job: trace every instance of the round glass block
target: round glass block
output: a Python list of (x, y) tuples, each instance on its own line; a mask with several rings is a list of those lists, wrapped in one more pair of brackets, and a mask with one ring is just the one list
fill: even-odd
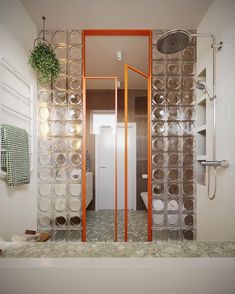
[(75, 215), (73, 216), (71, 216), (70, 219), (70, 225), (72, 226), (76, 226), (80, 224), (81, 222), (81, 218), (79, 216)]
[(39, 171), (39, 176), (40, 180), (45, 181), (51, 181), (52, 176), (52, 172), (51, 168), (41, 168)]
[(67, 143), (65, 139), (63, 138), (64, 139), (57, 138), (59, 139), (55, 139), (54, 144), (55, 151), (61, 151), (65, 152), (67, 149)]
[(66, 195), (66, 184), (54, 184), (54, 191), (55, 195), (59, 196), (63, 196)]
[(191, 230), (184, 230), (183, 233), (183, 238), (186, 240), (193, 240), (194, 238), (194, 232)]
[(173, 137), (169, 137), (167, 140), (167, 150), (170, 152), (176, 152), (180, 150), (180, 139), (178, 138)]
[(38, 205), (39, 209), (43, 212), (46, 212), (50, 210), (50, 204), (51, 204), (49, 199), (44, 198), (40, 198), (38, 201)]
[(164, 144), (165, 146), (164, 142), (164, 138), (158, 138), (160, 137), (153, 139), (153, 147), (156, 151), (163, 152), (164, 150)]
[(152, 98), (153, 103), (157, 105), (161, 105), (164, 104), (165, 100), (164, 94), (163, 93), (155, 92), (153, 95), (153, 100)]
[(58, 166), (64, 166), (66, 164), (67, 160), (66, 155), (61, 153), (57, 153), (59, 154), (55, 154), (54, 161), (55, 159), (55, 165)]
[(65, 199), (57, 198), (56, 198), (54, 202), (54, 209), (59, 212), (65, 211), (66, 207), (66, 201)]
[(69, 88), (73, 90), (79, 90), (81, 87), (81, 78), (79, 77), (74, 77), (70, 79), (69, 82)]
[(51, 141), (47, 139), (41, 139), (43, 140), (39, 140), (39, 148), (44, 151), (48, 151), (51, 150)]
[(60, 105), (65, 105), (67, 101), (66, 92), (62, 91), (56, 91), (54, 95), (54, 103)]
[(79, 61), (70, 61), (68, 65), (68, 70), (70, 75), (81, 75), (82, 69), (81, 62)]
[(192, 154), (184, 154), (183, 160), (183, 164), (186, 165), (192, 165), (194, 162), (194, 155)]
[(156, 225), (160, 226), (164, 224), (164, 215), (162, 214), (153, 214), (153, 223)]
[(81, 155), (77, 153), (73, 153), (72, 155), (71, 153), (70, 160), (72, 164), (72, 165), (77, 166), (75, 165), (80, 165), (81, 163)]
[(57, 168), (55, 171), (55, 178), (59, 181), (66, 181), (67, 179), (67, 170), (64, 168)]
[(73, 151), (77, 151), (81, 150), (82, 140), (83, 139), (78, 138), (80, 139), (73, 139), (71, 140), (69, 145), (71, 150)]
[(194, 193), (194, 185), (191, 183), (184, 183), (183, 186), (183, 194), (188, 197), (192, 197)]
[(153, 118), (157, 120), (164, 120), (165, 118), (165, 108), (163, 107), (156, 107), (153, 112)]
[(70, 47), (68, 51), (68, 58), (71, 59), (81, 59), (81, 48), (78, 46), (70, 46)]
[(69, 207), (71, 211), (80, 211), (81, 207), (81, 200), (76, 198), (73, 198), (69, 199)]
[(66, 225), (67, 221), (66, 216), (62, 215), (57, 215), (59, 216), (56, 216), (55, 220), (55, 224), (59, 226), (63, 226)]
[(66, 31), (60, 30), (56, 30), (58, 31), (55, 31), (53, 35), (53, 39), (54, 43), (66, 43)]
[(180, 62), (169, 62), (168, 61), (167, 68), (168, 75), (172, 76), (173, 75), (180, 75)]
[(153, 176), (155, 180), (164, 180), (164, 169), (155, 169), (153, 172)]
[(66, 132), (65, 131), (65, 124), (63, 123), (57, 122), (55, 123), (54, 124), (54, 135), (59, 136), (65, 136)]
[(77, 120), (81, 119), (81, 113), (80, 109), (73, 107), (69, 107), (68, 110), (68, 119), (71, 120)]
[(183, 218), (184, 224), (190, 226), (194, 224), (194, 220), (193, 215), (187, 215), (183, 216)]
[(153, 88), (158, 91), (166, 90), (165, 89), (165, 78), (163, 77), (158, 76), (160, 77), (153, 78)]
[(59, 77), (55, 79), (53, 84), (56, 89), (61, 90), (65, 90), (66, 88), (66, 77), (62, 76), (59, 76)]
[(70, 178), (72, 181), (76, 181), (81, 180), (81, 170), (77, 168), (74, 168), (70, 170)]
[(69, 187), (69, 191), (72, 196), (77, 196), (81, 195), (81, 184), (70, 184)]
[(68, 134), (71, 135), (81, 135), (82, 133), (82, 128), (81, 124), (75, 123), (69, 123), (68, 126)]
[(39, 157), (39, 163), (44, 166), (49, 166), (51, 163), (51, 155), (49, 154), (40, 154)]
[(69, 103), (72, 105), (81, 105), (82, 101), (82, 95), (80, 92), (79, 94), (75, 93), (71, 93), (70, 95), (69, 93), (68, 100), (69, 98)]
[(175, 214), (168, 214), (167, 216), (167, 220), (169, 225), (177, 225), (179, 220), (179, 215)]
[(49, 196), (50, 194), (51, 185), (50, 184), (46, 184), (40, 183), (38, 189), (41, 196)]
[(170, 200), (167, 205), (167, 210), (170, 211), (177, 211), (179, 209), (179, 205), (177, 201), (175, 200)]
[(42, 120), (48, 120), (50, 117), (50, 111), (48, 107), (43, 107), (39, 108), (39, 119)]
[(175, 168), (173, 168), (169, 170), (168, 173), (168, 179), (174, 181), (179, 180), (179, 170)]
[(179, 193), (179, 185), (177, 184), (172, 183), (174, 184), (169, 184), (168, 187), (168, 191), (169, 195), (174, 197), (178, 195)]
[(162, 211), (164, 208), (164, 202), (160, 199), (153, 199), (153, 209), (157, 211)]
[(51, 104), (51, 93), (47, 91), (41, 91), (39, 94), (38, 98), (39, 98), (38, 100), (38, 104), (41, 106), (47, 106)]
[(183, 177), (185, 181), (193, 181), (195, 174), (193, 169), (191, 168), (187, 168), (189, 169), (184, 169), (183, 173)]
[(168, 153), (168, 165), (172, 166), (173, 164), (174, 166), (179, 164), (180, 160), (180, 155), (177, 153)]
[(192, 211), (193, 211), (193, 205), (194, 207), (193, 202), (193, 200), (189, 198), (187, 198), (183, 200), (183, 202), (185, 210)]
[(61, 72), (60, 70), (60, 74), (64, 75), (65, 73), (66, 75), (66, 62), (62, 60), (60, 61), (59, 61)]
[(180, 104), (181, 99), (180, 92), (167, 92), (167, 103), (170, 105), (176, 105)]
[(61, 230), (59, 231), (54, 231), (54, 234), (53, 239), (55, 242), (59, 242), (67, 240), (66, 239), (66, 231)]
[(164, 164), (164, 160), (165, 162), (164, 158), (164, 154), (160, 153), (156, 154), (153, 156), (153, 164), (159, 166), (163, 166)]
[(81, 43), (81, 32), (77, 30), (72, 30), (69, 34), (68, 41), (69, 39), (69, 43)]
[(165, 134), (165, 127), (164, 123), (155, 123), (153, 126), (153, 134), (157, 136), (164, 136)]
[(158, 183), (157, 185), (156, 183), (153, 187), (153, 193), (156, 195), (161, 196), (164, 192), (164, 184), (162, 183)]
[(62, 46), (58, 46), (56, 47), (55, 47), (54, 51), (58, 60), (67, 58), (66, 57), (66, 48)]
[(66, 120), (67, 116), (67, 108), (65, 107), (55, 107), (54, 110), (54, 119), (57, 120)]
[(39, 133), (41, 136), (45, 136), (49, 135), (50, 130), (50, 126), (47, 122), (43, 122), (39, 124)]
[(170, 91), (175, 91), (180, 90), (180, 84), (181, 86), (180, 78), (176, 77), (169, 77), (167, 80), (167, 89)]
[(51, 218), (47, 215), (41, 215), (39, 218), (39, 225), (42, 227), (49, 227), (51, 224)]

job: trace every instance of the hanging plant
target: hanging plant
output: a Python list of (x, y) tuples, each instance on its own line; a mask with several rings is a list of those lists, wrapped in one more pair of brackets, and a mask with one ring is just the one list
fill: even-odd
[(42, 40), (38, 42), (34, 49), (30, 52), (29, 63), (34, 70), (38, 72), (40, 76), (39, 79), (40, 82), (46, 82), (52, 80), (53, 80), (58, 77), (61, 71), (60, 65), (58, 60), (51, 45)]

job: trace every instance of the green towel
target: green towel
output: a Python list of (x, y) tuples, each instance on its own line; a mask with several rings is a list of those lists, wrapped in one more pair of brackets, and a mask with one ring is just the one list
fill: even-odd
[(1, 127), (1, 170), (7, 172), (7, 179), (9, 186), (13, 186), (25, 184), (30, 183), (30, 166), (29, 147), (28, 136), (27, 132), (23, 129), (6, 124), (2, 124)]

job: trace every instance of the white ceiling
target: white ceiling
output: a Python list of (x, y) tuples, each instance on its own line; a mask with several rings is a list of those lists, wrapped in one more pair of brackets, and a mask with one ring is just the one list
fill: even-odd
[(41, 18), (44, 14), (47, 18), (47, 27), (50, 29), (95, 28), (133, 28), (164, 29), (177, 28), (196, 29), (201, 20), (207, 11), (213, 0), (21, 0), (26, 9), (37, 27), (41, 28)]
[[(86, 36), (86, 76), (116, 76), (121, 83), (120, 89), (124, 87), (124, 65), (128, 64), (147, 74), (148, 74), (148, 38), (144, 36), (143, 37), (137, 36)], [(147, 88), (147, 79), (129, 70), (129, 81), (128, 85), (130, 89), (143, 89)], [(106, 88), (113, 88), (114, 86), (106, 81), (94, 81), (90, 82), (89, 88), (103, 89)], [(116, 56), (117, 51), (122, 51), (122, 60), (117, 62)]]

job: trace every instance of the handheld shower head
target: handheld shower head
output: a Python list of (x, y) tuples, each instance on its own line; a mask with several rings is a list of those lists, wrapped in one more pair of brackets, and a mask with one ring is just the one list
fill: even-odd
[(208, 87), (204, 81), (198, 80), (196, 83), (196, 88), (200, 90), (205, 90), (207, 95), (208, 95), (208, 96), (210, 100), (214, 100), (215, 98), (216, 97), (212, 95)]

